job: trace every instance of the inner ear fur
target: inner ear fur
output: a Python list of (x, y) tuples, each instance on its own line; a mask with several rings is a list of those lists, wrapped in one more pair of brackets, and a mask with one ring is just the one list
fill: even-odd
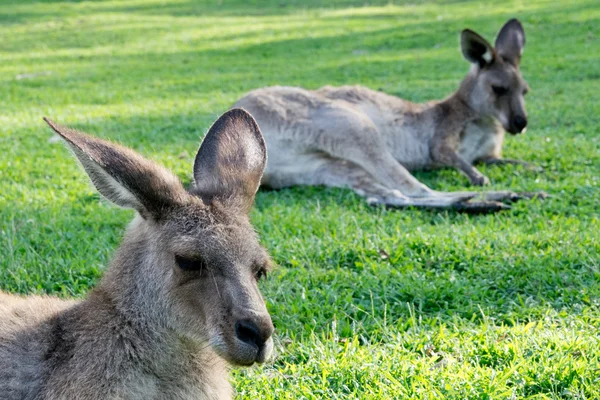
[(502, 59), (516, 67), (519, 66), (524, 47), (526, 42), (524, 29), (520, 21), (516, 19), (512, 19), (507, 21), (498, 33), (495, 43), (496, 52)]
[(476, 64), (481, 68), (493, 63), (496, 57), (495, 51), (488, 41), (475, 32), (469, 29), (464, 29), (461, 34), (461, 49), (464, 57), (470, 62)]
[(207, 203), (217, 200), (226, 205), (247, 213), (251, 208), (265, 168), (267, 156), (265, 141), (255, 120), (249, 113), (242, 109), (232, 109), (224, 114), (214, 123), (205, 137), (196, 156), (194, 166), (194, 193), (198, 195)]
[(160, 219), (163, 213), (170, 207), (184, 202), (187, 194), (178, 178), (164, 168), (153, 162), (146, 159), (134, 151), (118, 145), (57, 124), (44, 117), (46, 122), (71, 148), (98, 191), (108, 200), (121, 207), (135, 209), (145, 218)]

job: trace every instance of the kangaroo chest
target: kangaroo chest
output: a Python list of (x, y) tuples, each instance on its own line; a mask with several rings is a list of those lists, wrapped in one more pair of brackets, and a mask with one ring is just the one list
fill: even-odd
[(504, 133), (503, 129), (499, 128), (494, 120), (486, 120), (467, 124), (461, 134), (457, 151), (460, 156), (468, 162), (471, 163), (488, 158), (499, 158), (501, 155), (501, 150), (504, 137)]
[(138, 378), (135, 384), (127, 388), (125, 398), (139, 400), (194, 400), (198, 399), (217, 400), (230, 400), (232, 397), (230, 386), (226, 381), (219, 385), (207, 382), (195, 382), (191, 379), (183, 380), (176, 380), (168, 382), (158, 380), (154, 377), (146, 375)]
[(137, 377), (138, 392), (132, 398), (138, 399), (169, 400), (190, 400), (194, 399), (227, 400), (232, 398), (231, 387), (228, 381), (228, 373), (223, 363), (214, 353), (199, 355), (184, 352), (174, 358), (172, 363), (169, 363), (167, 368), (151, 371), (146, 371)]
[[(387, 145), (391, 150), (394, 158), (406, 168), (411, 171), (435, 168), (436, 166), (431, 157), (431, 141), (436, 129), (433, 121), (423, 121), (417, 126), (410, 123), (409, 119), (405, 119), (402, 124), (390, 127), (390, 131), (387, 135)], [(459, 136), (456, 150), (459, 155), (469, 163), (488, 158), (501, 156), (501, 150), (505, 132), (492, 120), (485, 120), (466, 124)]]
[(419, 133), (411, 129), (403, 129), (398, 136), (399, 142), (394, 146), (393, 153), (394, 158), (401, 164), (410, 171), (426, 169), (431, 168), (432, 161), (430, 154), (430, 148), (429, 141), (424, 139), (423, 137), (419, 137)]

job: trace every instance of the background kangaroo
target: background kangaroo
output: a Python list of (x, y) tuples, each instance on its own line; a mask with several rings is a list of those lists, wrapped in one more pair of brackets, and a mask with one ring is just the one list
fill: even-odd
[(271, 353), (273, 326), (256, 282), (267, 273), (270, 263), (268, 255), (261, 245), (247, 218), (266, 163), (266, 151), (263, 138), (253, 118), (242, 110), (231, 110), (214, 123), (198, 151), (193, 168), (194, 185), (188, 192), (173, 174), (130, 150), (45, 121), (68, 143), (101, 194), (119, 206), (135, 209), (138, 213), (128, 229), (123, 241), (103, 279), (84, 301), (79, 302), (47, 297), (24, 297), (0, 294), (0, 399), (229, 399), (232, 391), (227, 380), (226, 362), (242, 366), (265, 361)]
[(313, 91), (291, 87), (270, 87), (251, 91), (234, 105), (249, 110), (257, 120), (268, 144), (269, 162), (262, 181), (263, 185), (278, 188), (295, 185), (322, 185), (351, 188), (371, 202), (395, 206), (466, 207), (476, 210), (504, 208), (494, 201), (513, 200), (519, 196), (511, 192), (487, 192), (485, 202), (465, 202), (476, 193), (442, 193), (433, 191), (416, 180), (408, 171), (413, 170), (451, 166), (465, 174), (473, 185), (484, 185), (490, 181), (472, 165), (478, 161), (492, 163), (520, 161), (501, 159), (501, 150), (505, 132), (517, 133), (525, 130), (527, 122), (523, 96), (528, 90), (519, 70), (519, 64), (525, 41), (524, 29), (518, 20), (514, 19), (507, 22), (499, 32), (495, 48), (473, 31), (463, 30), (461, 37), (462, 53), (473, 65), (457, 91), (443, 101), (416, 104), (360, 86), (326, 87)]

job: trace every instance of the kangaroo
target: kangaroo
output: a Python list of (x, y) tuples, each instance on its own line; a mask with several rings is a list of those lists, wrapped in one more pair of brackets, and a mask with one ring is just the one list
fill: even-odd
[(234, 109), (221, 116), (209, 130), (195, 158), (192, 187), (187, 191), (175, 175), (131, 150), (61, 126), (45, 118), (51, 128), (67, 142), (100, 193), (116, 205), (137, 211), (111, 264), (98, 286), (82, 301), (63, 300), (46, 296), (24, 297), (0, 293), (0, 398), (5, 399), (89, 399), (230, 399), (233, 393), (228, 380), (228, 364), (244, 366), (264, 362), (272, 353), (274, 328), (256, 282), (265, 276), (271, 264), (268, 254), (260, 245), (248, 217), (266, 162), (266, 147), (258, 126), (252, 117), (242, 110)]
[(481, 202), (470, 201), (476, 192), (445, 193), (433, 191), (414, 178), (409, 171), (450, 166), (465, 174), (473, 185), (486, 185), (490, 181), (473, 166), (473, 162), (502, 163), (524, 163), (516, 160), (502, 160), (501, 152), (505, 129), (514, 134), (525, 131), (527, 120), (523, 97), (529, 88), (519, 72), (519, 64), (525, 42), (524, 30), (520, 22), (513, 18), (503, 26), (498, 35), (495, 48), (472, 30), (464, 30), (461, 35), (461, 46), (464, 57), (472, 64), (471, 69), (457, 91), (444, 100), (417, 104), (360, 86), (326, 87), (316, 90), (288, 87), (269, 87), (251, 91), (235, 103), (235, 107), (243, 107), (256, 118), (268, 143), (269, 162), (261, 184), (275, 189), (295, 185), (321, 185), (350, 188), (373, 204), (383, 204), (394, 207), (413, 206), (449, 208), (464, 208), (474, 211), (505, 209), (498, 201), (511, 201), (535, 195), (530, 193), (517, 194), (509, 191), (487, 192)]

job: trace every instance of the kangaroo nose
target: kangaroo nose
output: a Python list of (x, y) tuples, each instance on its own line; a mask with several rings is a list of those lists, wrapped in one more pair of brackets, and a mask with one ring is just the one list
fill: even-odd
[(236, 322), (235, 327), (235, 332), (238, 339), (248, 344), (255, 344), (258, 348), (262, 348), (273, 332), (272, 322), (266, 325), (262, 331), (259, 328), (256, 323), (251, 320), (241, 320)]
[(513, 124), (516, 129), (517, 132), (522, 132), (525, 128), (527, 125), (527, 120), (525, 117), (521, 116), (516, 116), (513, 121)]

